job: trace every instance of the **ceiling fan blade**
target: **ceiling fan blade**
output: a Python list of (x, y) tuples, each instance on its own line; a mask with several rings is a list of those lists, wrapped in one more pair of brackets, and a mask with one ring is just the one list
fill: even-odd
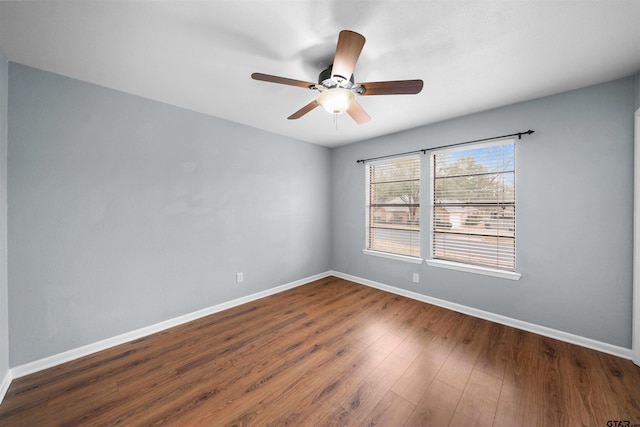
[(367, 113), (362, 107), (361, 105), (355, 102), (347, 109), (347, 113), (359, 124), (365, 123), (370, 120), (370, 116)]
[(294, 86), (305, 88), (307, 89), (316, 85), (315, 83), (298, 80), (281, 77), (259, 73), (254, 73), (250, 76), (255, 80), (275, 83)]
[(313, 101), (303, 107), (288, 117), (289, 120), (292, 120), (297, 119), (301, 117), (320, 105), (316, 100), (313, 100)]
[(420, 93), (423, 87), (423, 80), (416, 80), (388, 81), (377, 82), (359, 83), (365, 90), (362, 96), (379, 95), (408, 94), (415, 94)]
[(336, 49), (332, 70), (332, 76), (340, 76), (346, 80), (350, 79), (365, 42), (364, 36), (352, 31), (344, 30), (340, 32)]

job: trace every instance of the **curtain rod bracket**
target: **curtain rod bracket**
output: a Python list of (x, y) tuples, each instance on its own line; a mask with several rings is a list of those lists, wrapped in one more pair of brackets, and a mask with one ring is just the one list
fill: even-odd
[(518, 136), (519, 141), (522, 137), (522, 135), (530, 135), (535, 132), (534, 131), (530, 129), (531, 130), (529, 130), (525, 132), (520, 132), (519, 131)]

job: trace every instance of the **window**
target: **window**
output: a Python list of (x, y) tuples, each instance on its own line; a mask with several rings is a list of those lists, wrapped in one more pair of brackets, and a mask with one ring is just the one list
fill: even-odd
[(367, 163), (366, 168), (367, 206), (366, 253), (396, 255), (413, 258), (417, 262), (421, 262), (420, 255), (420, 204), (419, 200), (420, 174), (420, 156), (412, 155)]
[(515, 271), (515, 140), (503, 141), (496, 143), (485, 144), (462, 148), (439, 151), (432, 154), (432, 190), (433, 194), (431, 240), (431, 258), (510, 271)]

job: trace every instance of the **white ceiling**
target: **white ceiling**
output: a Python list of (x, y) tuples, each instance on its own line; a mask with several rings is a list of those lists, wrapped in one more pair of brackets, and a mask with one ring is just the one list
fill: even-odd
[[(335, 0), (313, 1), (235, 1), (130, 1), (0, 2), (0, 46), (9, 60), (306, 141), (327, 146), (337, 146), (451, 118), (631, 75), (640, 70), (640, 0), (614, 1), (355, 1)], [(367, 40), (354, 73), (357, 82), (410, 79), (423, 79), (426, 85), (419, 95), (371, 96), (358, 99), (372, 120), (359, 126), (346, 115), (338, 116), (337, 127), (332, 116), (319, 107), (297, 121), (285, 119), (314, 98), (315, 91), (251, 80), (252, 71), (315, 82), (320, 71), (331, 64), (339, 31), (345, 29), (360, 32)]]

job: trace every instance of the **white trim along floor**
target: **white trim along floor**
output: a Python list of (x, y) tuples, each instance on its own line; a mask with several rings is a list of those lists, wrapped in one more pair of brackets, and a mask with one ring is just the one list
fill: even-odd
[(200, 310), (124, 334), (18, 366), (10, 369), (0, 384), (0, 403), (1, 403), (13, 379), (18, 378), (113, 347), (211, 314), (215, 313), (324, 278), (329, 276), (333, 276), (409, 298), (501, 324), (599, 351), (626, 359), (631, 359), (631, 349), (624, 348), (584, 337), (522, 321), (493, 313), (431, 297), (418, 293), (354, 276), (334, 271), (329, 271), (298, 280), (260, 292)]

